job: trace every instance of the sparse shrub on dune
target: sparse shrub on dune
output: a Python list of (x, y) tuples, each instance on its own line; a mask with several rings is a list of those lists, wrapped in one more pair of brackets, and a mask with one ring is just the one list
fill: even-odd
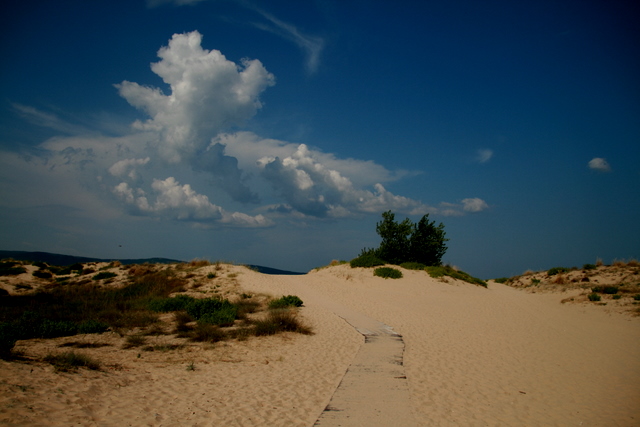
[(584, 264), (583, 266), (583, 270), (593, 270), (597, 269), (597, 266), (593, 264)]
[(600, 295), (599, 295), (596, 293), (592, 293), (588, 295), (588, 297), (589, 301), (596, 302), (600, 301), (601, 299)]
[(387, 267), (379, 267), (374, 270), (374, 276), (376, 276), (384, 278), (399, 279), (403, 277), (402, 272), (399, 270), (393, 268)]
[(283, 332), (295, 332), (305, 334), (312, 334), (311, 329), (303, 325), (298, 319), (295, 312), (286, 309), (282, 310), (271, 310), (265, 319), (256, 321), (254, 323), (254, 334), (257, 336), (271, 335)]
[(456, 270), (449, 266), (430, 266), (425, 268), (431, 277), (436, 278), (447, 276), (480, 286), (487, 287), (487, 283), (480, 279), (474, 277), (460, 270)]
[(373, 251), (374, 250), (363, 250), (361, 254), (357, 257), (350, 261), (350, 266), (353, 268), (361, 267), (366, 268), (370, 268), (378, 266), (382, 266), (386, 264), (386, 262), (377, 257)]
[(417, 262), (405, 262), (401, 264), (400, 263), (400, 267), (410, 270), (424, 270), (427, 266), (424, 264)]
[(4, 261), (0, 263), (0, 276), (8, 276), (17, 275), (27, 272), (26, 268), (22, 266), (22, 264), (16, 261)]
[(617, 294), (619, 290), (620, 289), (616, 286), (597, 286), (592, 288), (592, 292), (596, 293), (611, 294)]
[(277, 309), (291, 307), (300, 307), (303, 305), (303, 301), (299, 297), (292, 295), (288, 295), (272, 301), (268, 304), (270, 309)]
[(547, 275), (550, 276), (556, 275), (560, 273), (568, 272), (569, 270), (569, 269), (562, 267), (555, 267), (553, 268), (552, 268), (547, 271)]
[(510, 279), (511, 278), (504, 277), (500, 277), (502, 278), (497, 278), (493, 280), (497, 283), (503, 284), (507, 283)]
[[(109, 279), (112, 278), (117, 277), (117, 274), (112, 272), (110, 272), (104, 271), (106, 272), (101, 272), (92, 277), (92, 280), (96, 281), (101, 280)], [(86, 273), (89, 274), (91, 273)]]
[(56, 355), (49, 354), (43, 360), (51, 364), (59, 371), (63, 371), (67, 372), (76, 370), (80, 367), (82, 367), (93, 370), (99, 370), (101, 366), (99, 362), (83, 354), (72, 352), (68, 352)]

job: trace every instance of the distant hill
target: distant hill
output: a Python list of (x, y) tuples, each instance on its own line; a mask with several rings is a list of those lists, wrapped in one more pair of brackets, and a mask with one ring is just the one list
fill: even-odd
[[(153, 264), (166, 264), (183, 262), (182, 260), (178, 260), (163, 258), (125, 259), (116, 259), (118, 258), (107, 259), (93, 258), (43, 252), (13, 251), (0, 250), (0, 259), (12, 258), (14, 260), (40, 262), (44, 262), (51, 265), (62, 266), (71, 265), (76, 263), (103, 262), (120, 261), (123, 265), (140, 264), (148, 263)], [(295, 272), (254, 265), (247, 266), (263, 274), (276, 275), (301, 275), (306, 273)]]

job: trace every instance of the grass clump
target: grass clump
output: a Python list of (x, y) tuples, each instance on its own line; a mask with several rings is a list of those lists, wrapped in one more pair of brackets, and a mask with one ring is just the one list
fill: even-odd
[(386, 278), (398, 279), (403, 277), (402, 272), (399, 270), (393, 268), (387, 267), (379, 267), (374, 270), (374, 276), (382, 277), (383, 278), (388, 279)]
[(48, 354), (50, 355), (45, 356), (44, 361), (51, 364), (59, 371), (74, 371), (81, 367), (93, 370), (100, 370), (100, 363), (85, 355), (71, 351), (56, 355)]
[(426, 268), (427, 271), (431, 277), (436, 278), (447, 276), (480, 286), (487, 287), (487, 283), (480, 279), (474, 277), (460, 270), (456, 270), (450, 266), (444, 265), (446, 266), (430, 266)]
[(288, 310), (274, 310), (269, 312), (269, 313), (265, 319), (255, 321), (254, 328), (254, 334), (257, 336), (273, 335), (282, 332), (295, 332), (305, 334), (312, 334), (311, 329), (301, 323), (298, 319), (295, 312)]
[(26, 270), (21, 263), (14, 261), (4, 261), (0, 263), (0, 276), (7, 276), (18, 275), (26, 272)]
[(112, 272), (102, 271), (104, 272), (100, 272), (91, 278), (95, 281), (113, 278), (117, 276), (117, 274)]
[(410, 270), (424, 270), (426, 267), (426, 265), (418, 262), (405, 262), (400, 264), (400, 267)]
[(504, 277), (500, 277), (502, 278), (497, 278), (493, 280), (497, 283), (503, 284), (507, 283), (510, 279), (511, 278)]
[(593, 270), (597, 269), (597, 266), (593, 264), (584, 264), (583, 266), (583, 270)]
[(592, 288), (592, 292), (595, 293), (612, 294), (610, 295), (617, 294), (619, 290), (620, 289), (616, 286), (606, 286), (602, 285), (604, 286), (596, 286)]
[(378, 266), (382, 266), (386, 264), (386, 262), (377, 257), (372, 251), (363, 251), (363, 253), (356, 258), (352, 259), (350, 262), (350, 266), (353, 268), (362, 267), (366, 268), (370, 268)]
[(268, 304), (270, 309), (280, 309), (290, 307), (300, 307), (303, 305), (303, 301), (299, 297), (292, 295), (288, 295), (272, 301)]
[(556, 275), (560, 273), (564, 273), (569, 271), (569, 269), (562, 267), (555, 267), (553, 268), (552, 268), (547, 271), (547, 275), (550, 276)]
[(595, 293), (592, 293), (588, 295), (588, 297), (589, 301), (596, 302), (597, 302), (601, 300), (601, 296), (599, 294)]

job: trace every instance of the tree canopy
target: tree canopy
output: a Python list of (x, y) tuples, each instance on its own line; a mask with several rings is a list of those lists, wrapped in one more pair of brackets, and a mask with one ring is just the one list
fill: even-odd
[(376, 231), (382, 240), (378, 249), (363, 250), (363, 254), (373, 255), (388, 263), (397, 265), (407, 262), (415, 262), (430, 266), (441, 266), (441, 260), (447, 249), (446, 243), (449, 239), (445, 237), (444, 225), (441, 223), (436, 226), (434, 221), (429, 221), (429, 214), (424, 215), (417, 224), (407, 218), (400, 222), (396, 222), (394, 212), (389, 211), (382, 213), (382, 220), (376, 224)]

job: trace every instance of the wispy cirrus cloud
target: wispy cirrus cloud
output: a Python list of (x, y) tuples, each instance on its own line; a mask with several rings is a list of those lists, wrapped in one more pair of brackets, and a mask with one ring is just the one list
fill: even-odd
[(476, 151), (476, 156), (475, 160), (479, 163), (485, 163), (489, 161), (494, 155), (494, 154), (493, 150), (489, 149), (480, 149)]
[(253, 22), (253, 25), (257, 28), (277, 35), (293, 43), (303, 51), (306, 56), (305, 67), (309, 73), (315, 73), (319, 67), (321, 54), (324, 47), (325, 42), (322, 37), (309, 35), (304, 33), (292, 24), (282, 21), (270, 13), (248, 2), (241, 2), (244, 6), (260, 14), (268, 23)]

